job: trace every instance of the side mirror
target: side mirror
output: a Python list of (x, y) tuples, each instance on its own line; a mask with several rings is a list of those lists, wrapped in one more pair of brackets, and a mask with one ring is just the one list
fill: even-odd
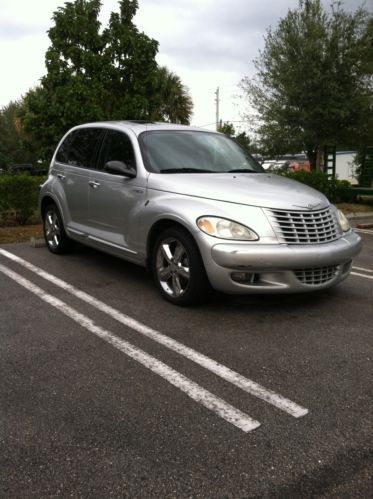
[(129, 167), (126, 163), (121, 161), (114, 160), (107, 162), (104, 166), (104, 171), (115, 175), (119, 175), (127, 177), (132, 178), (136, 177), (136, 171), (133, 167)]

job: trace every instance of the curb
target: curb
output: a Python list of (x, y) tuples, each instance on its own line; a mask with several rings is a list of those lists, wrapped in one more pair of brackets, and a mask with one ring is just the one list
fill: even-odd
[(35, 237), (31, 237), (30, 240), (30, 245), (34, 248), (39, 248), (47, 246), (44, 239), (36, 239)]
[(357, 213), (345, 213), (345, 216), (349, 219), (366, 218), (373, 217), (373, 212), (364, 212), (360, 213), (356, 212)]

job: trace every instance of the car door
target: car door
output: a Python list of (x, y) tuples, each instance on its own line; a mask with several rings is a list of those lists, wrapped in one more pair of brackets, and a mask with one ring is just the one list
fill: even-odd
[(136, 170), (136, 162), (133, 144), (129, 136), (125, 132), (114, 130), (107, 130), (100, 153), (96, 171), (92, 170), (90, 175), (89, 206), (90, 239), (107, 246), (126, 252), (128, 256), (135, 253), (134, 229), (139, 219), (139, 204), (144, 202), (146, 191), (146, 180), (137, 176), (132, 178), (116, 173), (108, 173), (105, 169), (105, 165), (111, 161), (119, 161)]
[(56, 156), (52, 170), (52, 174), (56, 176), (57, 181), (55, 185), (57, 197), (60, 201), (63, 214), (67, 230), (77, 234), (85, 234), (87, 230), (87, 225), (89, 213), (89, 181), (90, 169), (94, 166), (95, 159), (103, 134), (103, 130), (96, 128), (82, 128), (73, 130), (64, 140), (58, 150)]

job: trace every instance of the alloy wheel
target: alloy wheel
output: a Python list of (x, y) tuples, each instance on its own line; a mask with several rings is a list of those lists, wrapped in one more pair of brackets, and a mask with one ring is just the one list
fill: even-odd
[(45, 218), (45, 232), (46, 240), (50, 248), (57, 249), (60, 243), (60, 239), (61, 235), (60, 227), (58, 217), (55, 211), (50, 210), (46, 213)]
[(177, 298), (184, 294), (189, 284), (190, 278), (190, 265), (189, 256), (183, 244), (177, 238), (166, 238), (158, 247), (156, 258), (156, 271), (159, 282), (164, 291), (171, 297)]

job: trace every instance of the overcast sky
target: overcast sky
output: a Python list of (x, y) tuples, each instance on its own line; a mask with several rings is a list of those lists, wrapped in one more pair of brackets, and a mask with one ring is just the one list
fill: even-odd
[[(135, 21), (139, 29), (159, 42), (158, 62), (178, 74), (190, 91), (194, 104), (193, 124), (199, 126), (209, 125), (215, 123), (215, 90), (220, 86), (220, 118), (226, 121), (239, 121), (241, 101), (234, 96), (238, 94), (238, 84), (242, 78), (254, 73), (253, 60), (263, 46), (266, 29), (270, 26), (275, 27), (280, 19), (285, 16), (288, 9), (298, 6), (298, 0), (139, 0), (139, 8)], [(40, 78), (45, 74), (44, 57), (49, 41), (46, 31), (52, 26), (51, 17), (56, 8), (65, 4), (64, 0), (0, 0), (0, 107), (22, 96), (30, 88), (38, 84)], [(118, 8), (118, 0), (102, 0), (101, 22), (106, 25), (110, 12)], [(364, 0), (344, 0), (344, 9), (354, 11)], [(365, 0), (365, 6), (373, 11), (373, 0)], [(321, 0), (327, 8), (332, 0)], [(236, 128), (240, 128), (240, 123), (235, 123)]]

